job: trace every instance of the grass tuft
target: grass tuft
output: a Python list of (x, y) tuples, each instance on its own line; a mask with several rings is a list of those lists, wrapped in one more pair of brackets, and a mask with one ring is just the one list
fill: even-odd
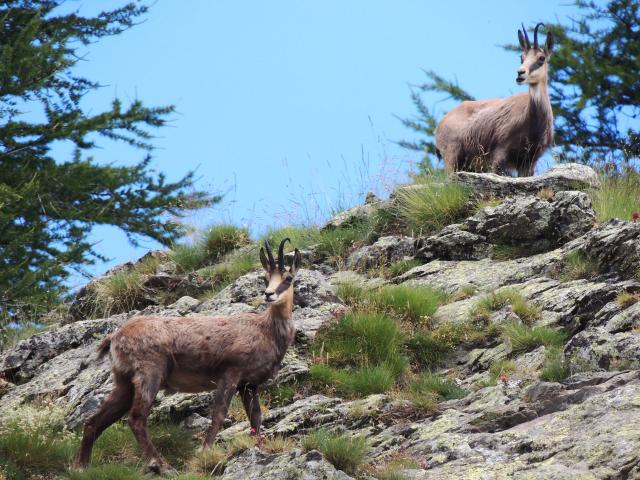
[(258, 265), (257, 260), (253, 252), (240, 251), (231, 253), (224, 257), (220, 263), (211, 266), (205, 267), (197, 271), (198, 276), (210, 279), (212, 283), (212, 290), (214, 293), (219, 291), (230, 284), (239, 277), (255, 269)]
[(454, 223), (466, 215), (469, 209), (470, 190), (461, 185), (451, 182), (445, 176), (419, 177), (414, 185), (397, 190), (397, 213), (400, 220), (405, 226), (407, 231), (414, 236), (438, 231), (447, 225)]
[(144, 294), (145, 290), (144, 285), (144, 276), (138, 271), (133, 269), (119, 271), (93, 284), (91, 293), (95, 307), (94, 316), (105, 317), (120, 313), (124, 313), (135, 309), (140, 299)]
[(616, 218), (622, 220), (631, 221), (633, 213), (640, 211), (640, 175), (635, 172), (628, 172), (623, 174), (612, 176), (602, 177), (600, 188), (591, 192), (592, 201), (593, 207), (596, 213), (596, 218), (600, 222)]
[(106, 465), (102, 465), (92, 466), (83, 471), (70, 471), (62, 477), (67, 480), (143, 480), (145, 477), (143, 472), (139, 469), (131, 466), (114, 464), (108, 464)]
[(520, 324), (511, 324), (503, 327), (503, 337), (510, 343), (513, 354), (524, 353), (534, 350), (540, 346), (544, 346), (548, 348), (556, 347), (561, 348), (564, 344), (567, 335), (564, 332), (546, 327), (536, 327), (532, 328), (528, 326)]
[(560, 277), (560, 281), (569, 281), (581, 279), (589, 279), (595, 277), (599, 272), (599, 266), (596, 261), (588, 257), (588, 255), (581, 251), (577, 250), (569, 253), (564, 259), (562, 270)]
[(632, 305), (636, 303), (640, 300), (640, 293), (620, 292), (616, 297), (616, 302), (625, 309)]
[(522, 295), (514, 289), (506, 288), (489, 294), (479, 299), (473, 306), (471, 310), (470, 315), (473, 320), (487, 322), (493, 312), (498, 311), (507, 306), (511, 306), (514, 313), (525, 323), (530, 324), (540, 317), (540, 309), (536, 306), (526, 301)]
[(453, 382), (453, 380), (431, 373), (425, 373), (412, 381), (409, 385), (409, 391), (414, 395), (421, 395), (427, 392), (432, 392), (437, 394), (439, 400), (447, 400), (463, 398), (467, 392)]
[(419, 331), (405, 340), (405, 345), (411, 356), (412, 363), (416, 365), (422, 370), (432, 370), (438, 367), (452, 350), (452, 345), (447, 341), (434, 336), (432, 332), (424, 331)]
[(561, 348), (557, 347), (551, 347), (546, 353), (544, 365), (539, 377), (542, 381), (556, 382), (560, 382), (566, 379), (570, 374), (569, 362), (565, 358)]
[(418, 266), (422, 265), (422, 262), (416, 259), (407, 259), (398, 261), (390, 265), (385, 271), (385, 278), (393, 278), (401, 275)]
[(407, 320), (417, 324), (420, 323), (428, 322), (439, 306), (447, 301), (447, 295), (441, 290), (428, 287), (411, 287), (403, 285), (385, 286), (378, 290), (372, 293), (376, 304), (381, 310), (388, 311), (404, 320)]
[(321, 452), (327, 460), (340, 470), (348, 474), (355, 474), (360, 466), (364, 462), (367, 450), (366, 442), (363, 436), (359, 436), (351, 437), (345, 434), (330, 432), (323, 430), (317, 430), (303, 437), (301, 441), (302, 448), (306, 451), (317, 450)]

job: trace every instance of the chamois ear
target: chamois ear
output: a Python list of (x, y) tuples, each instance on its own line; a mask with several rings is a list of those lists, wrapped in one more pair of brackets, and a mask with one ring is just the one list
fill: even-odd
[(294, 252), (293, 260), (290, 269), (290, 273), (295, 276), (300, 265), (302, 261), (301, 255), (299, 250), (296, 248)]
[(546, 37), (545, 47), (545, 51), (548, 55), (549, 54), (551, 53), (554, 45), (554, 39), (553, 35), (551, 31), (548, 31)]
[(522, 49), (522, 50), (526, 52), (527, 49), (524, 37), (522, 32), (520, 31), (522, 30), (518, 30), (518, 35), (519, 43)]
[(264, 248), (261, 247), (260, 250), (259, 255), (261, 263), (264, 269), (268, 272), (270, 271), (269, 261), (268, 260), (265, 254)]

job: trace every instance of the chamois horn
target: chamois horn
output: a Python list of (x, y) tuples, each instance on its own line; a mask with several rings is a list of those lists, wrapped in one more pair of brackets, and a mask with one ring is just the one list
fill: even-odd
[(527, 49), (530, 49), (531, 47), (530, 41), (528, 37), (527, 31), (523, 23), (522, 24), (522, 29)]
[(545, 26), (545, 24), (543, 23), (539, 23), (535, 26), (534, 33), (534, 49), (538, 49), (538, 28), (541, 26)]
[(275, 270), (276, 266), (276, 264), (271, 247), (267, 240), (265, 240), (264, 243), (265, 249), (267, 253), (270, 267), (271, 270)]
[(278, 251), (278, 266), (281, 272), (285, 270), (284, 257), (284, 248), (285, 244), (287, 241), (291, 242), (289, 237), (285, 237), (281, 242)]

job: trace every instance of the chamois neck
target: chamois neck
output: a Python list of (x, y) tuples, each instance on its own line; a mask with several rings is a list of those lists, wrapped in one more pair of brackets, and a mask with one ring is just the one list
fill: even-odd
[(292, 316), (293, 302), (293, 289), (291, 288), (283, 294), (284, 298), (284, 301), (280, 303), (271, 305), (268, 310), (269, 317), (274, 320), (282, 320), (286, 321), (290, 320)]
[(550, 101), (548, 92), (547, 81), (543, 81), (535, 84), (529, 84), (529, 100), (530, 108), (550, 108)]

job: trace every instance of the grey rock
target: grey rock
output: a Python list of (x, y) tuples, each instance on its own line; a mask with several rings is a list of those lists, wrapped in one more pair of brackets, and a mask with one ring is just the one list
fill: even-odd
[(387, 266), (395, 262), (408, 258), (413, 257), (415, 252), (413, 237), (397, 236), (384, 236), (371, 245), (363, 247), (351, 253), (348, 258), (346, 264), (348, 269), (364, 272), (369, 269), (383, 266)]
[(180, 315), (184, 315), (190, 312), (195, 310), (201, 303), (200, 301), (191, 297), (187, 296), (183, 296), (177, 300), (174, 304), (169, 305), (167, 308), (176, 310)]
[(415, 243), (416, 253), (416, 257), (427, 262), (434, 259), (451, 260), (478, 260), (488, 257), (490, 253), (490, 245), (485, 237), (465, 230), (462, 225), (455, 224), (446, 227), (436, 235), (424, 238), (418, 238)]
[(276, 454), (266, 454), (255, 447), (244, 451), (233, 458), (227, 465), (221, 479), (226, 480), (247, 480), (251, 479), (276, 480), (348, 480), (353, 478), (331, 465), (318, 451), (312, 451), (305, 453), (298, 449), (289, 452)]
[(514, 195), (529, 194), (535, 194), (541, 190), (548, 189), (557, 192), (568, 190), (573, 190), (593, 188), (598, 188), (600, 184), (597, 173), (591, 168), (585, 165), (568, 163), (555, 166), (538, 176), (513, 178), (490, 173), (456, 172), (451, 175), (456, 181), (471, 188), (475, 191), (481, 193), (487, 193), (494, 197), (501, 198)]

